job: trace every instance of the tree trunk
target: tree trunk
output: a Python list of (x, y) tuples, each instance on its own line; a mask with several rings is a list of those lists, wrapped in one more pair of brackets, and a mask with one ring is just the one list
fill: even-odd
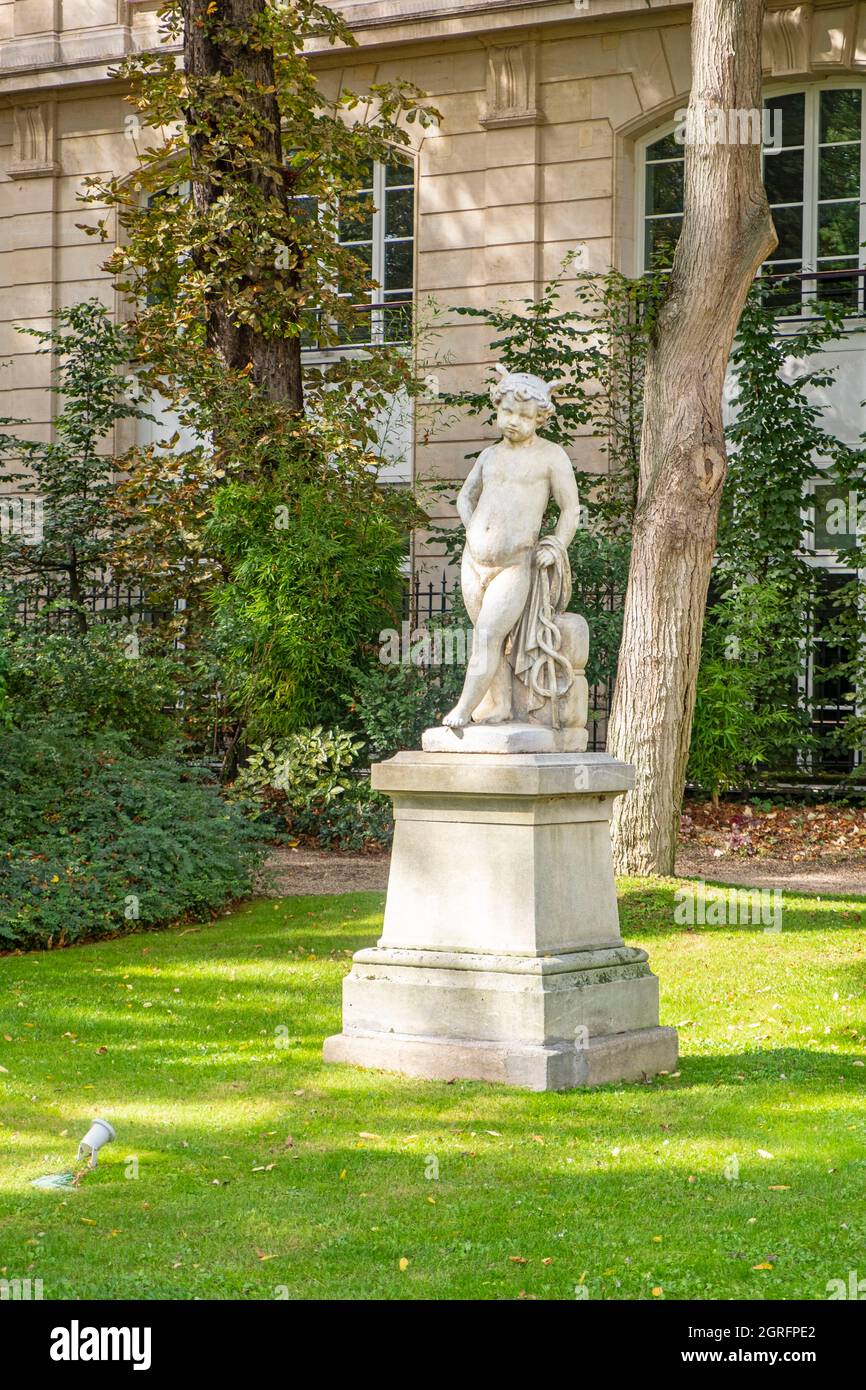
[[(672, 874), (693, 714), (703, 624), (726, 461), (721, 407), (725, 372), (739, 317), (753, 277), (776, 243), (761, 176), (759, 143), (716, 143), (700, 134), (700, 123), (686, 139), (684, 219), (667, 292), (647, 358), (639, 488), (620, 657), (608, 739), (609, 752), (637, 766), (636, 789), (618, 801), (613, 823), (615, 864), (621, 874)], [(692, 17), (692, 87), (689, 114), (711, 113), (704, 128), (713, 133), (713, 112), (722, 113), (728, 132), (730, 112), (762, 111), (761, 46), (764, 0), (695, 0)]]
[[(253, 142), (245, 161), (244, 177), (286, 208), (290, 194), (290, 177), (284, 172), (280, 111), (275, 88), (274, 54), (270, 48), (243, 41), (243, 35), (253, 36), (257, 23), (268, 10), (267, 0), (219, 0), (218, 10), (209, 12), (209, 0), (183, 0), (185, 70), (193, 80), (232, 76), (240, 80), (242, 96), (250, 111), (249, 132)], [(234, 370), (251, 367), (251, 377), (268, 396), (300, 412), (303, 406), (300, 336), (267, 337), (247, 324), (238, 322), (215, 294), (208, 301), (207, 322), (208, 341)], [(209, 112), (206, 99), (196, 109), (194, 80), (188, 116), (191, 124), (190, 149), (194, 172), (193, 197), (203, 212), (225, 191), (217, 178), (221, 168), (202, 156), (211, 128), (218, 135), (218, 120)], [(208, 24), (218, 20), (242, 39), (231, 43), (208, 33)], [(299, 284), (300, 274), (297, 247), (293, 247), (285, 275)], [(230, 177), (238, 178), (238, 149), (234, 151)], [(224, 90), (220, 100), (231, 100)], [(251, 267), (251, 284), (256, 274)]]

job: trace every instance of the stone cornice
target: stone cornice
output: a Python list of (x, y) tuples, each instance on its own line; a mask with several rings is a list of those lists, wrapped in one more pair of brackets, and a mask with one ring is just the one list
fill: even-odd
[[(681, 0), (654, 0), (650, 9), (644, 0), (592, 0), (589, 6), (568, 0), (427, 0), (345, 0), (339, 7), (352, 26), (361, 51), (461, 39), (482, 39), (488, 43), (508, 43), (512, 32), (540, 34), (550, 26), (589, 26), (590, 32), (615, 20), (642, 27), (686, 17), (689, 5)], [(126, 24), (63, 32), (21, 36), (0, 43), (0, 96), (14, 99), (25, 93), (36, 95), (65, 88), (100, 85), (111, 79), (111, 71), (128, 53), (147, 46), (153, 34), (152, 27)], [(766, 13), (764, 35), (764, 70), (769, 78), (824, 77), (848, 71), (866, 71), (866, 0), (837, 3), (805, 0), (799, 4), (773, 7)], [(314, 41), (310, 44), (311, 57), (342, 62), (358, 55)], [(138, 0), (128, 0), (130, 12), (136, 8)]]

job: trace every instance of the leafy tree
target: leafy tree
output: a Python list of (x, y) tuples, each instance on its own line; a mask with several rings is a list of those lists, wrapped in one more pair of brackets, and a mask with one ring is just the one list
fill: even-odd
[[(129, 343), (125, 332), (112, 322), (105, 307), (95, 299), (59, 310), (51, 330), (25, 330), (42, 344), (37, 351), (55, 358), (54, 381), (62, 402), (51, 442), (26, 439), (13, 433), (0, 432), (0, 462), (10, 461), (6, 479), (17, 486), (23, 499), (34, 499), (33, 526), (0, 531), (0, 585), (13, 589), (18, 599), (41, 595), (49, 583), (56, 598), (46, 616), (84, 633), (90, 621), (85, 600), (88, 588), (100, 580), (113, 548), (129, 524), (111, 508), (117, 491), (116, 463), (109, 444), (114, 425), (129, 418), (147, 418), (143, 394), (132, 377), (121, 375), (129, 361)], [(3, 420), (3, 424), (21, 426), (25, 421)]]
[[(309, 37), (350, 48), (357, 43), (344, 21), (316, 0), (170, 0), (161, 8), (163, 48), (128, 57), (119, 69), (147, 138), (131, 177), (90, 180), (90, 200), (117, 208), (125, 236), (108, 263), (137, 306), (134, 323), (141, 359), (163, 374), (170, 399), (184, 384), (200, 350), (211, 351), (230, 372), (245, 374), (262, 393), (296, 413), (303, 407), (301, 348), (303, 337), (333, 344), (352, 336), (358, 297), (369, 299), (370, 270), (353, 250), (340, 244), (339, 230), (361, 222), (365, 212), (355, 195), (372, 160), (389, 161), (410, 142), (406, 126), (436, 117), (415, 88), (403, 82), (374, 84), (363, 97), (345, 88), (332, 98), (320, 88), (303, 52)], [(170, 45), (183, 39), (184, 61), (180, 66)], [(108, 237), (107, 220), (89, 231)]]
[[(775, 285), (770, 291), (758, 281), (746, 301), (732, 358), (734, 418), (726, 433), (732, 450), (720, 513), (713, 603), (707, 613), (690, 758), (690, 774), (714, 793), (735, 784), (746, 768), (790, 764), (813, 744), (808, 702), (797, 686), (807, 653), (814, 648), (821, 572), (811, 563), (804, 533), (816, 471), (826, 481), (853, 488), (862, 472), (864, 454), (827, 432), (823, 419), (826, 396), (836, 381), (833, 367), (814, 364), (816, 356), (846, 333), (843, 308), (830, 302), (815, 305), (811, 318), (780, 325), (778, 315), (785, 288)], [(859, 627), (863, 622), (856, 604), (849, 612)]]
[(622, 874), (673, 873), (699, 665), (701, 637), (726, 465), (722, 405), (726, 369), (737, 326), (752, 279), (777, 242), (762, 181), (760, 147), (754, 144), (721, 144), (714, 141), (715, 113), (761, 109), (763, 3), (752, 0), (694, 0), (691, 21), (691, 85), (684, 167), (684, 216), (664, 299), (656, 315), (646, 363), (639, 482), (621, 648), (608, 735), (609, 752), (637, 766), (635, 789), (617, 800), (612, 820), (615, 865)]

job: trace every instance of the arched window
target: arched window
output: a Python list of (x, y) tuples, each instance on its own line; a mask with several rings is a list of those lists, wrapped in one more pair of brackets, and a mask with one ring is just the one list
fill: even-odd
[[(866, 104), (861, 86), (839, 83), (767, 95), (764, 104), (768, 114), (765, 130), (773, 133), (763, 152), (765, 185), (779, 240), (778, 247), (762, 268), (761, 275), (778, 276), (795, 275), (799, 278), (799, 302), (802, 310), (817, 298), (834, 300), (854, 312), (864, 310), (863, 277), (865, 228), (863, 196)], [(672, 132), (648, 141), (644, 147), (641, 210), (642, 269), (670, 267), (682, 220), (684, 148)], [(798, 293), (788, 285), (779, 291), (779, 303), (789, 305)]]

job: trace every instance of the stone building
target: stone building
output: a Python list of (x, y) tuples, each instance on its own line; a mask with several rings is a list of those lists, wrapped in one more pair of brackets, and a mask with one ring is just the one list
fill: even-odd
[[(413, 163), (396, 183), (380, 168), (372, 174), (369, 254), (385, 299), (412, 296), (419, 307), (432, 298), (443, 308), (531, 297), (573, 252), (573, 270), (615, 267), (632, 276), (669, 254), (681, 213), (682, 147), (671, 136), (690, 87), (689, 6), (672, 0), (618, 0), (342, 0), (358, 41), (356, 50), (313, 50), (310, 58), (327, 89), (402, 77), (425, 89), (443, 115), (437, 130), (413, 132)], [(98, 216), (76, 201), (86, 174), (121, 173), (135, 162), (136, 127), (111, 68), (124, 54), (155, 42), (157, 0), (0, 0), (0, 361), (0, 414), (29, 417), (41, 432), (49, 421), (48, 364), (14, 328), (46, 325), (57, 306), (97, 293), (113, 304), (115, 294), (100, 267), (107, 252), (77, 226)], [(817, 272), (832, 281), (855, 317), (864, 311), (864, 83), (866, 79), (866, 4), (816, 2), (769, 9), (765, 26), (766, 100), (782, 120), (779, 146), (766, 156), (767, 184), (780, 238), (776, 268), (803, 274), (804, 303), (815, 290)], [(430, 438), (409, 419), (390, 474), (396, 480), (461, 475), (483, 429), (473, 421), (456, 420)], [(437, 351), (449, 361), (439, 369), (443, 385), (483, 382), (491, 359), (486, 328), (447, 315)], [(866, 396), (864, 348), (854, 336), (834, 355), (841, 382), (827, 423), (852, 440), (859, 434), (859, 404)], [(414, 568), (438, 576), (442, 559), (423, 535), (415, 539)], [(599, 442), (586, 437), (574, 449), (582, 467), (605, 466)], [(383, 315), (370, 312), (371, 333)]]

